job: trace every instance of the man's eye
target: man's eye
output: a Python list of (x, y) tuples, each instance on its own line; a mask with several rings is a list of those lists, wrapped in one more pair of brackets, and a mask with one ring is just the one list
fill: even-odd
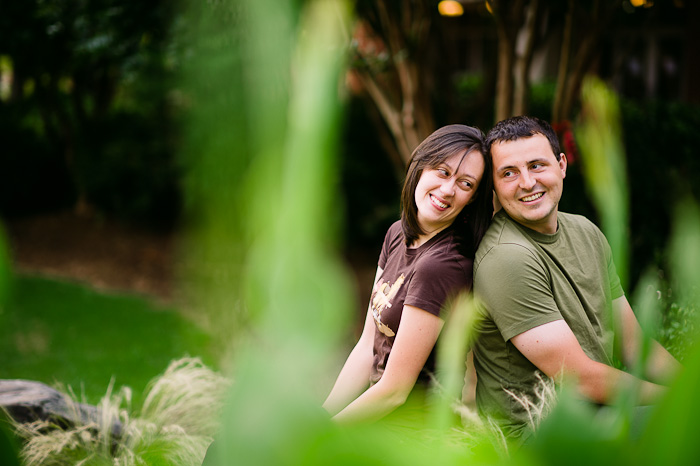
[(515, 172), (510, 170), (503, 172), (503, 177), (511, 177), (515, 175)]
[(543, 167), (543, 164), (541, 163), (535, 163), (530, 167), (533, 169), (539, 169)]

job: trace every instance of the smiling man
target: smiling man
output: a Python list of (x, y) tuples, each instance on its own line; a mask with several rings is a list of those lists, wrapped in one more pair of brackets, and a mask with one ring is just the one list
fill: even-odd
[[(679, 363), (658, 343), (653, 341), (643, 380), (612, 367), (614, 337), (621, 341), (621, 359), (627, 364), (635, 364), (639, 353), (641, 329), (621, 287), (608, 242), (600, 230), (584, 217), (558, 211), (567, 167), (566, 155), (560, 152), (557, 137), (548, 123), (533, 117), (515, 117), (499, 122), (487, 135), (486, 148), (492, 158), (494, 189), (502, 208), (495, 216), (477, 251), (474, 264), (474, 291), (482, 301), (484, 314), (473, 353), (477, 375), (476, 400), (480, 413), (497, 421), (507, 436), (522, 442), (531, 434), (532, 421), (525, 400), (537, 405), (539, 387), (544, 379), (571, 378), (583, 398), (598, 404), (609, 403), (621, 387), (638, 386), (641, 404), (653, 404), (665, 391), (665, 387), (679, 369)], [(613, 335), (613, 321), (620, 334)]]

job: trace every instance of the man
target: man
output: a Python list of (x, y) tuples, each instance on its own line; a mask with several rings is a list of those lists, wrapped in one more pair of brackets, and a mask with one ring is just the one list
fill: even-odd
[(523, 441), (530, 433), (532, 408), (529, 413), (525, 399), (537, 405), (543, 379), (565, 377), (572, 379), (581, 395), (592, 402), (603, 404), (613, 401), (617, 392), (624, 387), (638, 386), (640, 404), (651, 404), (665, 392), (666, 385), (679, 368), (679, 363), (655, 341), (645, 368), (645, 381), (612, 367), (613, 347), (613, 323), (620, 332), (622, 361), (634, 365), (639, 352), (641, 330), (621, 287), (607, 240), (595, 225), (583, 217), (558, 211), (567, 165), (566, 155), (560, 152), (557, 137), (548, 123), (532, 117), (514, 117), (498, 123), (487, 135), (486, 148), (492, 158), (495, 193), (502, 208), (495, 216), (476, 254), (474, 266), (474, 291), (483, 303), (484, 314), (474, 352), (477, 380), (476, 399), (480, 413), (498, 421), (507, 436)]

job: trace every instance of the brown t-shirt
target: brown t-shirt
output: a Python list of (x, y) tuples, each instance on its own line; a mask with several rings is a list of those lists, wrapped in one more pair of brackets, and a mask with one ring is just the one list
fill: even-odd
[[(401, 226), (401, 221), (397, 221), (389, 228), (384, 241), (378, 264), (383, 271), (376, 283), (371, 294), (370, 304), (376, 325), (374, 344), (374, 360), (370, 378), (371, 385), (379, 381), (385, 369), (399, 326), (404, 305), (414, 306), (439, 317), (443, 306), (448, 298), (455, 296), (460, 290), (471, 290), (473, 258), (466, 258), (459, 251), (451, 227), (442, 231), (418, 248), (412, 249), (406, 246)], [(429, 370), (433, 370), (434, 360), (432, 353), (424, 367)]]

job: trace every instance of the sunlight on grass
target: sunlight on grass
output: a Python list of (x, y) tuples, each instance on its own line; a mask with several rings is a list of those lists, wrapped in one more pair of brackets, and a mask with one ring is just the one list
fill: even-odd
[(156, 305), (140, 297), (103, 294), (81, 285), (35, 277), (18, 276), (4, 316), (4, 324), (0, 329), (0, 378), (19, 378), (40, 381), (52, 386), (56, 382), (71, 386), (77, 393), (84, 392), (89, 402), (94, 403), (103, 395), (113, 376), (117, 386), (128, 385), (134, 389), (135, 402), (139, 402), (146, 383), (165, 368), (171, 360), (187, 355), (200, 356), (209, 363), (209, 337), (173, 310)]

